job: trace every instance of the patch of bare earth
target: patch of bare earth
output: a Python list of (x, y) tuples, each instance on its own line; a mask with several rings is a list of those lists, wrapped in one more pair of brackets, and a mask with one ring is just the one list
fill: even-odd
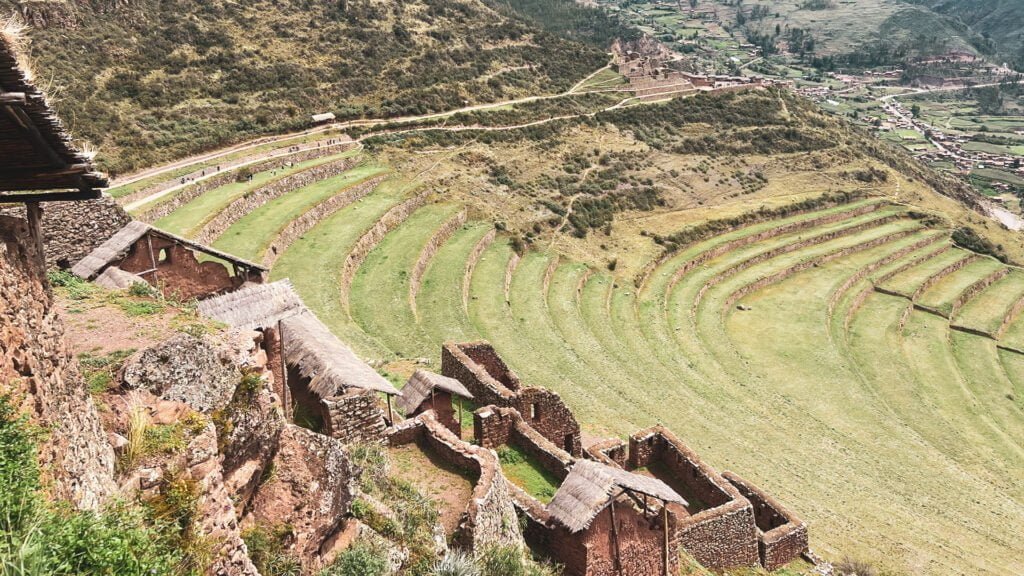
[(447, 536), (451, 536), (455, 529), (472, 496), (472, 492), (475, 479), (468, 474), (440, 458), (435, 454), (414, 444), (389, 449), (393, 464), (392, 475), (413, 485), (422, 494), (434, 501), (440, 515), (440, 520)]

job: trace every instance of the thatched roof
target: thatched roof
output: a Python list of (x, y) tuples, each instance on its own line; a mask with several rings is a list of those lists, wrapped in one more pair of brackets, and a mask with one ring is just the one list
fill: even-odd
[(686, 506), (686, 501), (661, 480), (637, 474), (590, 460), (579, 460), (574, 465), (547, 507), (551, 517), (574, 533), (587, 529), (595, 517), (605, 508), (624, 490), (648, 495), (664, 502), (671, 502)]
[(141, 221), (131, 221), (115, 234), (72, 267), (72, 272), (82, 278), (90, 280), (95, 278), (108, 265), (125, 257), (130, 247), (148, 233), (173, 241), (194, 250), (226, 261), (240, 267), (252, 270), (267, 271), (264, 267), (213, 248), (153, 227)]
[(287, 363), (297, 367), (302, 377), (311, 378), (309, 389), (321, 398), (330, 398), (341, 394), (348, 388), (375, 390), (390, 395), (401, 395), (391, 383), (358, 357), (351, 349), (344, 344), (311, 312), (307, 310), (303, 313), (281, 320), (284, 355)]
[(198, 312), (203, 316), (236, 328), (252, 330), (274, 326), (283, 319), (302, 313), (305, 307), (289, 280), (285, 279), (273, 283), (249, 285), (233, 292), (203, 300), (198, 305)]
[(474, 397), (458, 380), (424, 370), (418, 369), (412, 376), (402, 390), (402, 396), (398, 402), (398, 406), (408, 415), (421, 405), (425, 399), (430, 396), (432, 390), (440, 390), (469, 399)]
[(32, 82), (30, 71), (21, 54), (20, 30), (11, 22), (0, 22), (0, 200), (15, 201), (23, 198), (5, 192), (73, 190), (86, 193), (88, 197), (98, 197), (98, 190), (107, 185), (106, 177), (95, 170), (91, 157), (77, 149), (44, 95)]

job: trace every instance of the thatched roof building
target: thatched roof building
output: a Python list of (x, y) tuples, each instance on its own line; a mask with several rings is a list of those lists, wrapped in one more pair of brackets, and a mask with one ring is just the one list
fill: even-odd
[(343, 394), (346, 389), (352, 388), (378, 391), (390, 395), (400, 395), (399, 391), (385, 378), (363, 361), (347, 346), (340, 341), (311, 311), (306, 311), (281, 321), (285, 360), (289, 365), (297, 367), (301, 377), (310, 379), (308, 389), (321, 398), (330, 398)]
[(72, 272), (79, 277), (90, 280), (94, 279), (109, 265), (124, 258), (131, 247), (139, 240), (148, 234), (174, 242), (192, 250), (212, 256), (228, 262), (239, 268), (247, 271), (266, 272), (266, 268), (260, 265), (210, 247), (153, 227), (141, 221), (132, 221), (72, 267)]
[(637, 493), (646, 495), (668, 503), (675, 503), (687, 507), (687, 502), (667, 485), (658, 479), (629, 472), (590, 460), (577, 460), (547, 507), (550, 517), (573, 533), (587, 529), (596, 516), (623, 493)]
[(397, 404), (406, 414), (410, 414), (418, 408), (433, 392), (437, 390), (468, 399), (473, 399), (473, 395), (458, 380), (428, 371), (419, 369), (412, 376), (402, 390), (402, 395)]
[[(30, 70), (20, 53), (20, 31), (12, 23), (0, 24), (0, 202), (31, 202), (45, 200), (67, 200), (99, 197), (99, 190), (107, 185), (106, 177), (96, 171), (90, 156), (77, 149), (44, 95), (33, 83)], [(28, 191), (36, 192), (28, 194), (11, 194)], [(39, 191), (50, 191), (44, 195)]]
[(236, 291), (204, 300), (198, 304), (198, 312), (203, 316), (236, 328), (252, 330), (276, 326), (282, 320), (302, 313), (306, 308), (288, 278), (271, 283), (246, 286)]

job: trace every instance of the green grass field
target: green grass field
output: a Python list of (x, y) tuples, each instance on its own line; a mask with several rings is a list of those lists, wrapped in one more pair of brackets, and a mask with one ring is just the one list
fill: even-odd
[[(925, 228), (902, 207), (869, 200), (747, 226), (690, 245), (657, 266), (643, 283), (540, 249), (516, 255), (507, 234), (493, 235), (492, 223), (471, 220), (448, 237), (428, 261), (414, 305), (410, 300), (410, 274), (425, 245), (461, 207), (450, 200), (426, 204), (388, 232), (364, 259), (352, 282), (345, 310), (339, 270), (356, 241), (390, 208), (410, 196), (410, 184), (390, 178), (361, 200), (328, 217), (295, 242), (276, 262), (271, 278), (290, 278), (307, 304), (364, 358), (404, 364), (423, 357), (436, 368), (443, 341), (487, 338), (525, 383), (556, 390), (580, 419), (587, 437), (623, 436), (656, 423), (665, 423), (714, 467), (736, 471), (772, 493), (810, 523), (813, 549), (827, 557), (863, 557), (891, 574), (1011, 574), (1024, 572), (1019, 546), (1024, 527), (1024, 356), (998, 346), (1024, 348), (1024, 321), (1015, 321), (999, 341), (951, 329), (950, 323), (995, 333), (1009, 309), (1024, 295), (1024, 271), (1017, 269), (968, 300), (952, 320), (912, 308), (910, 300), (874, 291), (873, 281), (913, 263), (881, 285), (910, 297), (928, 278), (971, 253), (948, 246), (949, 231)], [(216, 245), (254, 259), (285, 224), (344, 186), (382, 170), (368, 163), (340, 177), (289, 193), (240, 219)], [(947, 311), (965, 289), (1005, 265), (982, 257), (939, 280), (921, 294), (919, 304)], [(503, 469), (516, 484), (545, 501), (558, 485), (526, 456), (514, 450), (505, 454)], [(169, 221), (193, 227), (237, 191), (218, 190), (169, 216)], [(473, 267), (468, 261), (477, 248), (483, 249)]]
[(271, 242), (287, 224), (314, 206), (341, 192), (346, 188), (361, 181), (384, 172), (385, 168), (370, 162), (353, 168), (339, 175), (293, 191), (273, 199), (241, 218), (225, 231), (213, 244), (217, 248), (250, 260), (259, 260)]

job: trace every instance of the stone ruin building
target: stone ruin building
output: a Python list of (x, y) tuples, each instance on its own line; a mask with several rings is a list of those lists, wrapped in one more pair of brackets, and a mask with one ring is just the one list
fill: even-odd
[[(131, 221), (72, 267), (72, 272), (78, 276), (109, 288), (125, 288), (139, 282), (148, 284), (157, 289), (165, 296), (181, 300), (202, 299), (236, 290), (247, 283), (262, 283), (267, 270), (262, 266), (156, 228), (140, 221)], [(199, 256), (206, 257), (206, 261), (200, 261)]]
[[(248, 286), (235, 292), (199, 302), (199, 313), (206, 317), (240, 329), (256, 330), (262, 333), (262, 345), (274, 373), (277, 393), (282, 399), (287, 417), (292, 422), (339, 439), (346, 443), (367, 440), (379, 440), (394, 420), (391, 407), (391, 397), (400, 394), (389, 381), (360, 359), (327, 328), (303, 303), (287, 279), (273, 283)], [(380, 405), (378, 393), (383, 393), (387, 399), (387, 410)]]
[(447, 343), (443, 346), (441, 361), (443, 375), (461, 381), (473, 395), (478, 405), (493, 405), (513, 408), (530, 421), (531, 426), (553, 443), (574, 456), (582, 456), (582, 445), (579, 425), (575, 417), (557, 394), (542, 388), (523, 386), (516, 374), (509, 369), (489, 343), (483, 342), (467, 343)]
[[(419, 369), (410, 378), (402, 390), (402, 394), (398, 400), (398, 405), (407, 417), (413, 417), (429, 410), (433, 411), (436, 419), (458, 437), (462, 436), (461, 423), (463, 412), (462, 399), (472, 400), (473, 396), (458, 380)], [(457, 414), (452, 399), (459, 405)]]
[[(760, 565), (772, 571), (808, 552), (807, 528), (802, 521), (760, 489), (730, 472), (719, 474), (667, 429), (659, 425), (633, 434), (627, 443), (615, 438), (591, 444), (581, 456), (564, 449), (565, 429), (554, 429), (543, 418), (545, 407), (522, 401), (512, 391), (525, 389), (487, 342), (463, 344), (446, 343), (442, 351), (442, 372), (461, 380), (483, 406), (474, 413), (474, 440), (477, 445), (488, 450), (510, 445), (527, 455), (560, 485), (548, 506), (515, 485), (508, 486), (516, 509), (526, 521), (524, 536), (531, 547), (565, 565), (567, 574), (585, 576), (621, 574), (678, 574), (678, 560), (668, 551), (683, 549), (705, 567), (716, 569)], [(553, 401), (559, 397), (550, 393), (540, 396)], [(568, 411), (559, 401), (556, 407)]]

